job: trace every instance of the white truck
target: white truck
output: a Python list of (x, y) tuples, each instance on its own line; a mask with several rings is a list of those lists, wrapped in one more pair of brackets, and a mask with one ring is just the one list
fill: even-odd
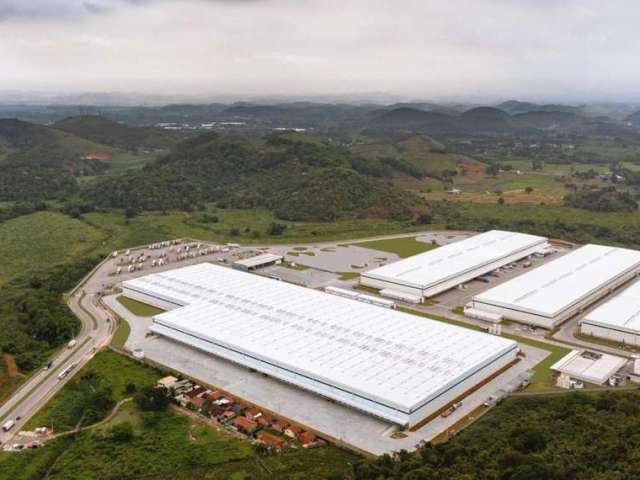
[(7, 432), (12, 429), (15, 425), (15, 421), (13, 420), (7, 420), (2, 426), (3, 431), (6, 432)]

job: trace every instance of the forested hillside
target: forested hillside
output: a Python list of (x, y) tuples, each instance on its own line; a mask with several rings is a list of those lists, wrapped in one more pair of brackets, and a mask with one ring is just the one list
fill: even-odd
[(112, 120), (106, 117), (94, 115), (85, 115), (66, 118), (54, 124), (54, 128), (103, 144), (127, 150), (148, 149), (167, 149), (173, 146), (178, 140), (178, 135), (170, 131), (147, 127), (133, 127)]
[(123, 178), (110, 178), (91, 186), (84, 194), (85, 198), (99, 206), (149, 210), (191, 209), (203, 202), (218, 201), (221, 205), (239, 208), (265, 207), (275, 212), (280, 218), (290, 220), (331, 220), (348, 217), (409, 219), (425, 212), (427, 206), (420, 198), (397, 188), (383, 178), (389, 170), (374, 170), (370, 163), (360, 161), (347, 150), (326, 145), (316, 141), (303, 141), (279, 135), (262, 138), (222, 135), (210, 133), (182, 142), (169, 154), (150, 164), (141, 173)]
[(0, 178), (0, 200), (28, 200), (50, 198), (70, 193), (75, 189), (74, 176), (95, 174), (104, 171), (109, 167), (100, 161), (81, 158), (87, 154), (98, 151), (104, 151), (106, 147), (71, 134), (47, 127), (17, 120), (0, 120), (0, 167), (2, 171)]
[(640, 398), (636, 392), (605, 393), (596, 394), (570, 394), (509, 400), (447, 443), (434, 446), (429, 445), (412, 454), (403, 452), (393, 457), (383, 456), (373, 461), (365, 461), (355, 466), (355, 480), (573, 480), (629, 480), (639, 478), (640, 460), (637, 453), (640, 448), (640, 436), (636, 433), (640, 427)]

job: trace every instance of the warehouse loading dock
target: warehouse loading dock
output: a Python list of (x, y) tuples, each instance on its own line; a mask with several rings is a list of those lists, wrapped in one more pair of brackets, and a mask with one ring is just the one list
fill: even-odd
[(561, 257), (473, 297), (471, 308), (501, 315), (506, 319), (550, 329), (582, 311), (599, 299), (609, 294), (616, 288), (634, 278), (640, 271), (640, 251), (590, 244), (579, 248)]
[(412, 426), (450, 402), (514, 360), (518, 350), (517, 344), (509, 340), (304, 288), (208, 264), (203, 264), (123, 282), (123, 292), (154, 302), (160, 301), (188, 305), (154, 317), (151, 330), (155, 333), (252, 369), (362, 411), (402, 426)]
[(580, 322), (581, 333), (628, 345), (640, 346), (640, 282), (637, 282), (591, 312)]
[(429, 298), (494, 271), (506, 265), (547, 249), (548, 243), (546, 238), (520, 233), (493, 230), (456, 242), (362, 273), (360, 283), (365, 286), (381, 290), (382, 295), (387, 292), (394, 298), (399, 299), (399, 291), (411, 295), (410, 302), (414, 303), (414, 299)]

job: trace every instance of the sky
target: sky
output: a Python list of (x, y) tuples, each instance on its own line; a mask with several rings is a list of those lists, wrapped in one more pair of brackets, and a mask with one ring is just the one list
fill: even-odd
[(640, 101), (640, 57), (636, 32), (640, 19), (640, 1), (631, 0), (395, 0), (0, 0), (0, 91), (25, 91), (49, 93), (122, 92), (168, 95), (294, 96), (381, 93), (415, 99), (504, 99), (585, 101), (589, 100)]

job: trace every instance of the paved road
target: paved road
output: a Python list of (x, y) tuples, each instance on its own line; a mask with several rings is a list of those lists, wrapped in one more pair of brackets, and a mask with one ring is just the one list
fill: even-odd
[[(10, 443), (14, 435), (18, 433), (33, 415), (41, 408), (74, 376), (70, 374), (61, 380), (57, 376), (67, 366), (75, 363), (76, 367), (72, 372), (76, 372), (88, 361), (92, 358), (96, 350), (109, 343), (111, 337), (114, 324), (105, 310), (94, 304), (96, 292), (85, 292), (81, 287), (69, 298), (68, 305), (73, 312), (81, 321), (81, 330), (76, 339), (78, 344), (73, 348), (63, 350), (53, 359), (52, 369), (40, 371), (31, 378), (11, 397), (0, 408), (0, 419), (2, 424), (11, 419), (17, 420), (15, 426), (8, 432), (0, 431), (0, 441), (3, 445)], [(92, 313), (95, 319), (90, 316), (83, 308)]]

